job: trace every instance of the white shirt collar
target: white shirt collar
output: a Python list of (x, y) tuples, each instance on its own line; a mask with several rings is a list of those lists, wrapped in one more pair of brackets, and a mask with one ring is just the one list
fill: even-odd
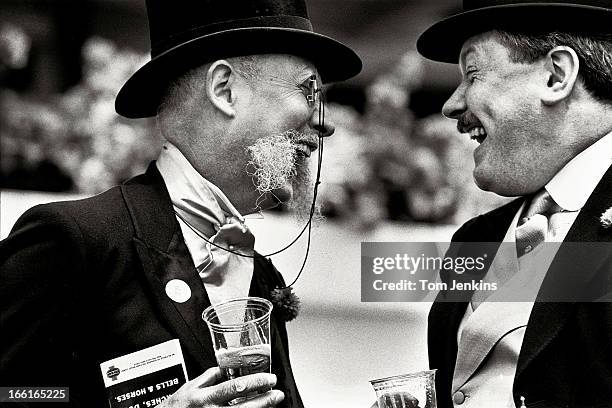
[(576, 156), (561, 169), (547, 184), (545, 188), (557, 204), (567, 211), (577, 211), (581, 210), (605, 173), (612, 164), (612, 133), (609, 133)]

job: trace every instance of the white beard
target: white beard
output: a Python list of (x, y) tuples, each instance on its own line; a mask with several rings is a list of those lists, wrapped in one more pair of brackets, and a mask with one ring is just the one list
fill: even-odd
[[(314, 192), (314, 183), (308, 163), (308, 159), (298, 155), (296, 149), (298, 145), (296, 141), (303, 139), (303, 135), (295, 130), (290, 130), (281, 134), (258, 139), (252, 146), (246, 147), (251, 159), (247, 165), (247, 173), (252, 177), (253, 183), (260, 195), (256, 203), (256, 208), (265, 199), (266, 195), (271, 194), (279, 201), (273, 192), (291, 182), (293, 190), (293, 196), (287, 205), (298, 221), (306, 221), (310, 216)], [(320, 218), (320, 206), (315, 205), (314, 217)]]

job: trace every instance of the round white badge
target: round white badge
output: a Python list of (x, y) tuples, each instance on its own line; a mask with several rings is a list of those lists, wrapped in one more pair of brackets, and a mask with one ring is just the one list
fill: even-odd
[(173, 279), (166, 284), (165, 289), (166, 293), (170, 299), (178, 303), (183, 303), (189, 300), (191, 296), (191, 290), (187, 283), (181, 280), (177, 279)]

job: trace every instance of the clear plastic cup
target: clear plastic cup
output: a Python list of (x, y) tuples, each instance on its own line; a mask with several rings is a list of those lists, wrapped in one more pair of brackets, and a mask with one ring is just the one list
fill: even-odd
[(372, 380), (370, 381), (376, 393), (378, 406), (380, 408), (437, 408), (435, 388), (435, 374), (436, 370), (425, 371), (407, 374)]
[[(202, 314), (203, 320), (207, 323), (212, 339), (217, 361), (224, 374), (226, 381), (245, 375), (264, 372), (271, 373), (270, 317), (273, 306), (267, 299), (253, 297), (246, 297), (234, 299), (208, 307)], [(258, 394), (253, 394), (246, 397), (232, 400), (229, 405), (235, 404)]]

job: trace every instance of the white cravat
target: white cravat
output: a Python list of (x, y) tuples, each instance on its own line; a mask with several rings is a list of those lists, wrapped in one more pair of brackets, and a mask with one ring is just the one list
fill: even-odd
[(254, 237), (243, 223), (244, 219), (218, 187), (201, 176), (175, 146), (168, 142), (164, 146), (156, 164), (166, 184), (185, 241), (212, 304), (218, 303), (231, 298), (248, 296), (254, 265), (253, 258), (236, 255), (211, 245), (208, 241), (242, 254), (253, 255)]

